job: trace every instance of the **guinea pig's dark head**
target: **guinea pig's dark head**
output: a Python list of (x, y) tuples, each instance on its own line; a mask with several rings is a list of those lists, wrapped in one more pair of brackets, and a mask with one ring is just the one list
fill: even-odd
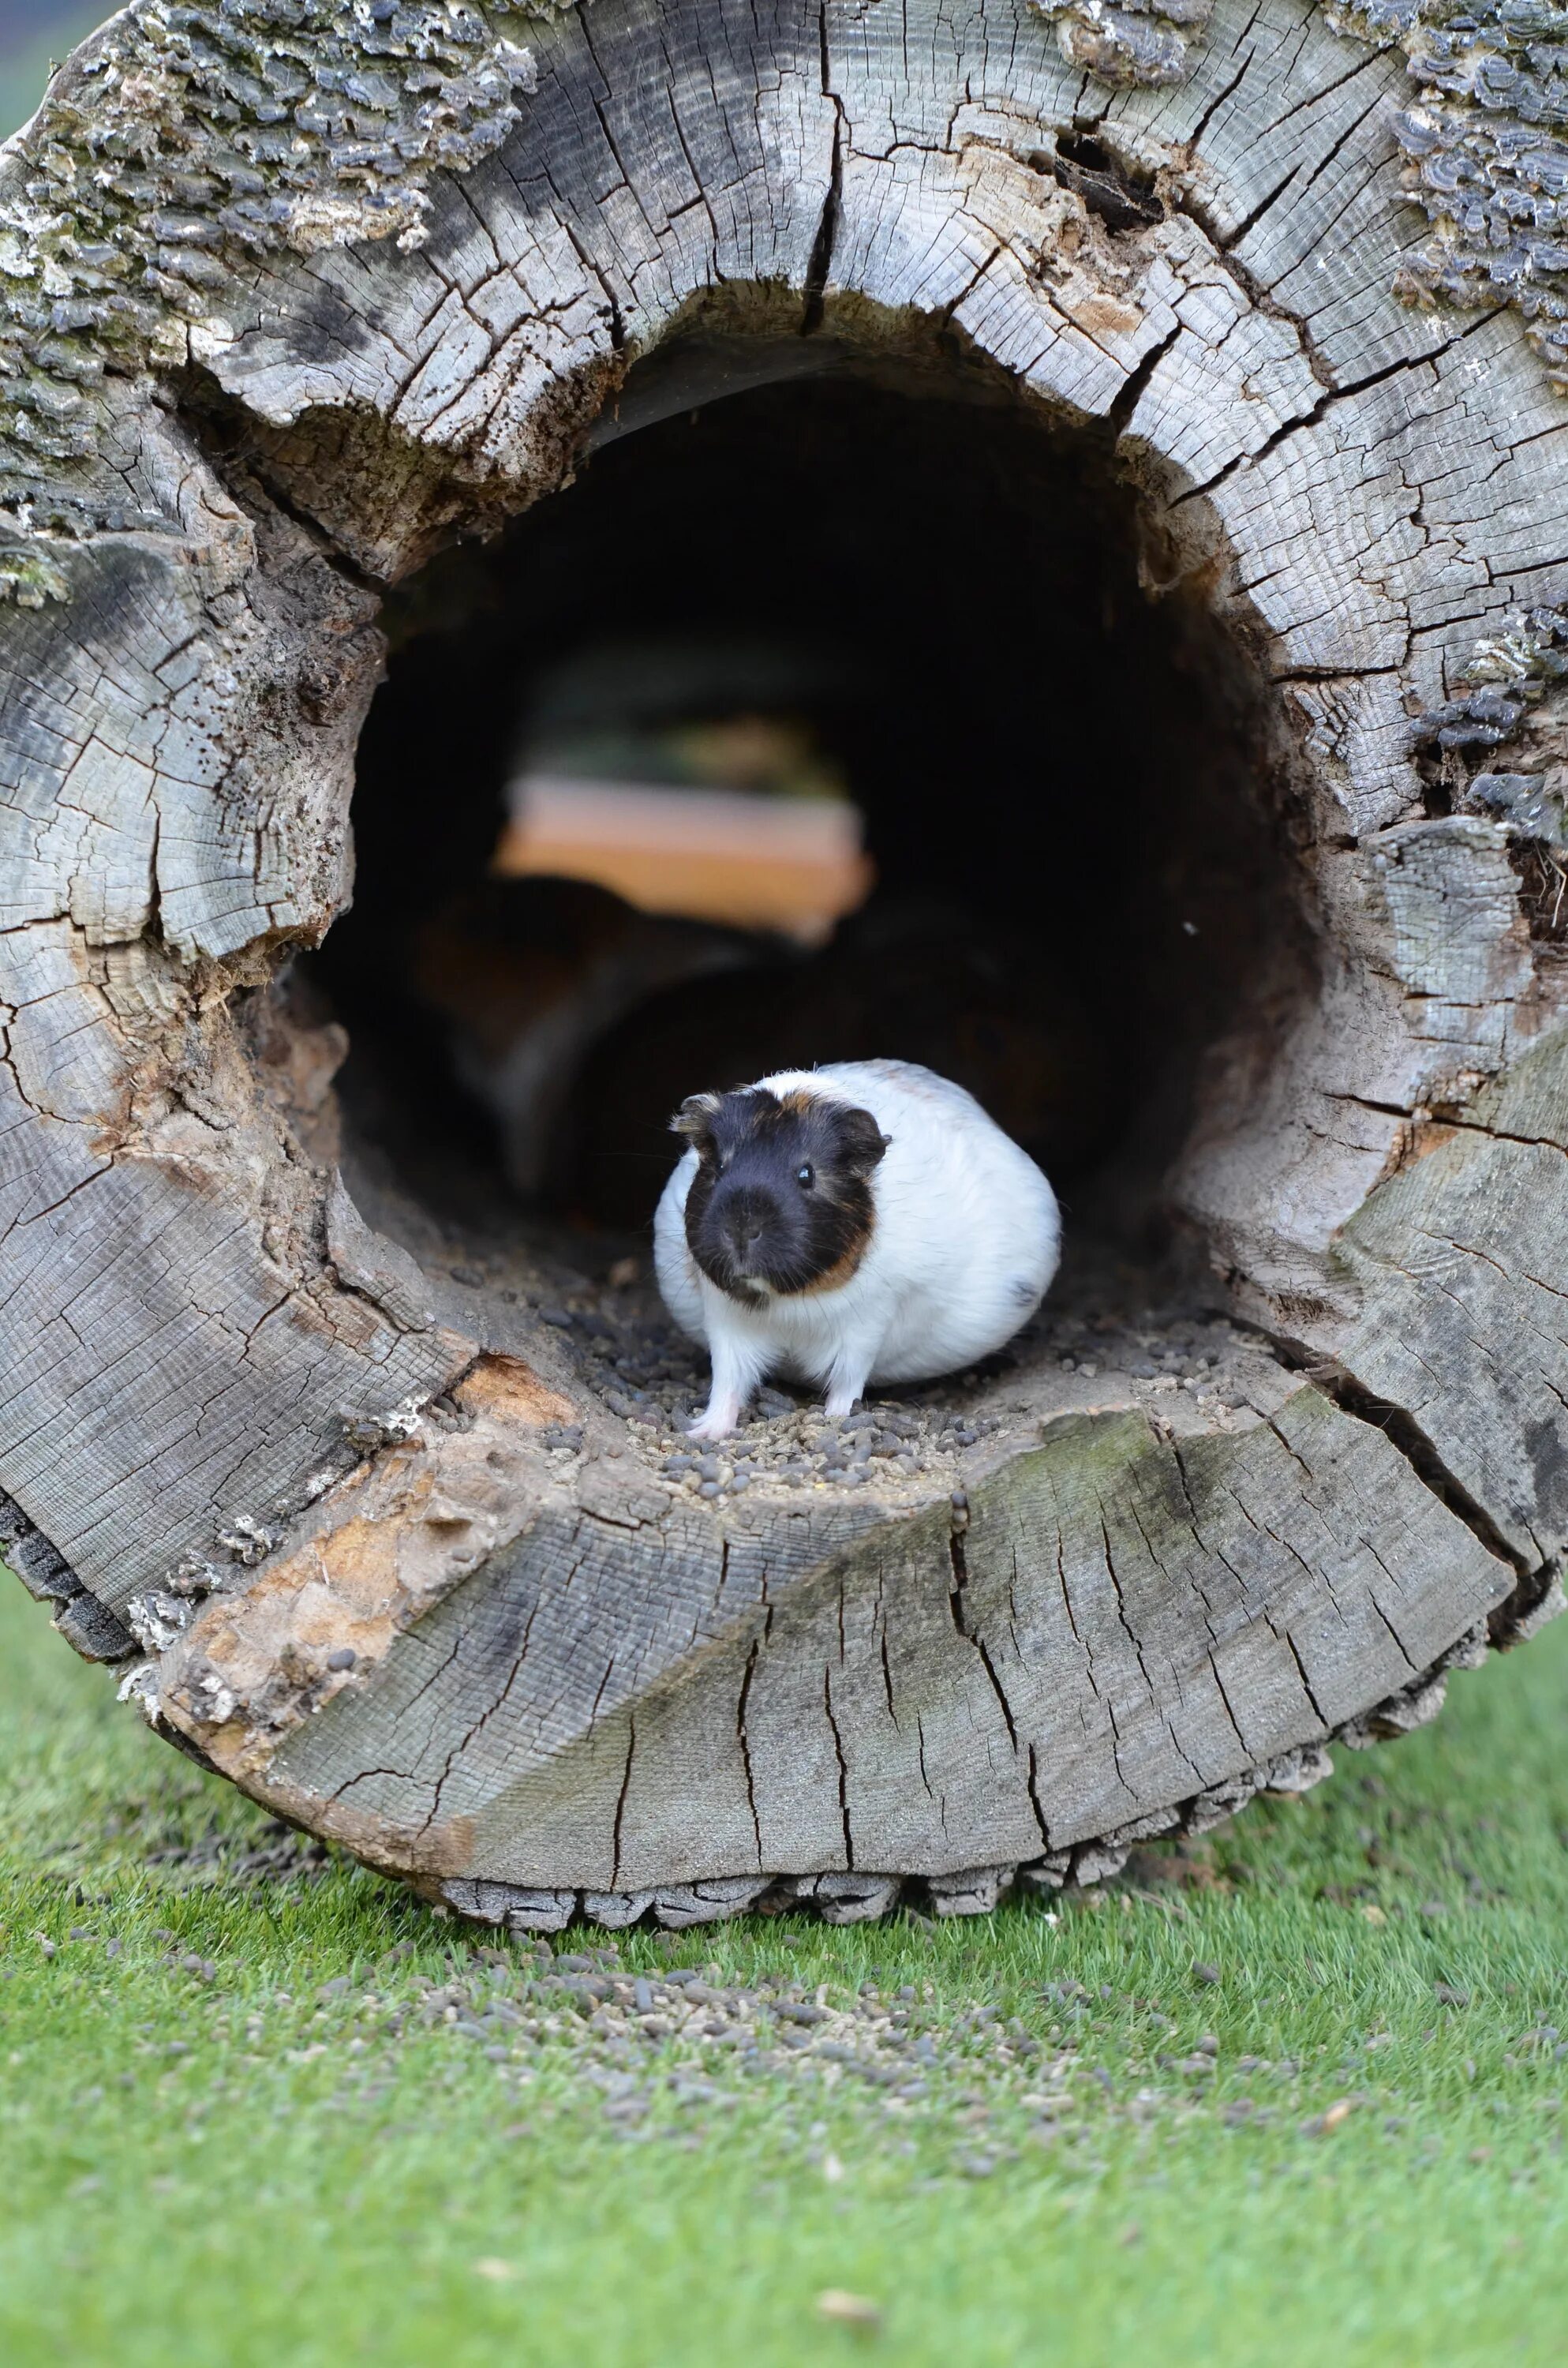
[(722, 1290), (743, 1302), (837, 1287), (853, 1275), (870, 1243), (876, 1215), (869, 1180), (889, 1143), (869, 1110), (805, 1092), (777, 1095), (764, 1087), (689, 1097), (671, 1124), (697, 1151), (699, 1166), (686, 1203), (686, 1236), (698, 1265)]

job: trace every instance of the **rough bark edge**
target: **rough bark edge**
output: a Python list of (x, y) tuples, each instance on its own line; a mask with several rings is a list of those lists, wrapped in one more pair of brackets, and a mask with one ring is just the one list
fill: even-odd
[(0, 1554), (34, 1599), (53, 1606), (52, 1624), (85, 1659), (100, 1662), (120, 1662), (141, 1652), (134, 1634), (86, 1588), (64, 1558), (8, 1495), (0, 1490)]
[[(158, 525), (110, 499), (94, 464), (113, 407), (112, 384), (198, 356), (204, 336), (225, 340), (212, 306), (233, 275), (263, 258), (394, 236), (405, 249), (424, 243), (432, 173), (467, 168), (501, 145), (538, 83), (533, 53), (507, 32), (564, 12), (546, 0), (301, 0), (287, 12), (273, 0), (226, 0), (222, 13), (140, 0), (79, 45), (0, 163), (0, 501), (33, 504), (38, 526)], [(0, 593), (32, 606), (66, 595), (48, 560), (16, 548), (0, 556)]]
[(556, 1933), (575, 1920), (616, 1930), (644, 1922), (674, 1931), (756, 1913), (813, 1912), (826, 1924), (840, 1925), (884, 1918), (903, 1908), (941, 1918), (991, 1914), (1006, 1898), (1095, 1886), (1120, 1874), (1133, 1846), (1151, 1839), (1203, 1834), (1230, 1818), (1259, 1793), (1299, 1796), (1334, 1773), (1329, 1744), (1358, 1749), (1412, 1732), (1436, 1719), (1443, 1705), (1450, 1670), (1481, 1667), (1489, 1653), (1526, 1641), (1566, 1607), (1561, 1575), (1555, 1565), (1525, 1580), (1498, 1611), (1462, 1636), (1412, 1682), (1316, 1744), (1303, 1745), (1176, 1804), (1108, 1833), (1032, 1861), (971, 1868), (937, 1878), (836, 1871), (817, 1874), (739, 1876), (631, 1893), (533, 1889), (481, 1879), (413, 1879), (420, 1895), (474, 1923), (517, 1931)]
[[(1469, 659), (1452, 678), (1452, 696), (1417, 720), (1412, 748), (1431, 803), (1502, 822), (1516, 849), (1514, 862), (1528, 901), (1531, 939), (1561, 944), (1562, 859), (1568, 855), (1568, 772), (1562, 762), (1568, 746), (1568, 607), (1543, 604), (1508, 611), (1476, 644)], [(1540, 851), (1533, 878), (1528, 864), (1531, 849)], [(1563, 173), (1568, 185), (1568, 151), (1563, 150)]]
[[(466, 169), (501, 146), (539, 83), (534, 54), (508, 34), (568, 13), (565, 0), (299, 0), (290, 24), (273, 0), (227, 0), (222, 15), (141, 0), (82, 43), (0, 163), (0, 500), (26, 524), (0, 548), (0, 595), (34, 608), (69, 594), (38, 532), (163, 524), (139, 510), (97, 458), (120, 386), (151, 370), (204, 359), (229, 340), (216, 302), (233, 276), (281, 251), (300, 254), (394, 235), (405, 248), (424, 241), (433, 173)], [(1568, 255), (1555, 195), (1568, 171), (1556, 69), (1568, 51), (1568, 26), (1494, 0), (1329, 0), (1324, 21), (1343, 40), (1403, 51), (1416, 96), (1392, 124), (1407, 160), (1405, 188), (1432, 225), (1429, 241), (1403, 259), (1393, 290), (1410, 303), (1472, 311), (1512, 305), (1558, 393), (1568, 393)], [(1109, 86), (1173, 85), (1187, 80), (1207, 31), (1213, 0), (1030, 0), (1068, 62)]]
[[(1556, 135), (1568, 119), (1560, 93), (1568, 61), (1568, 17), (1506, 0), (1325, 0), (1324, 18), (1337, 37), (1376, 49), (1403, 49), (1415, 96), (1391, 125), (1406, 161), (1402, 182), (1411, 205), (1426, 214), (1431, 236), (1404, 257), (1392, 281), (1394, 294), (1414, 306), (1472, 312), (1507, 305), (1518, 313), (1554, 391), (1568, 395), (1568, 219), (1558, 199), (1568, 175), (1568, 142)], [(1051, 26), (1062, 57), (1099, 82), (1120, 89), (1184, 85), (1194, 73), (1209, 32), (1213, 0), (1028, 0)]]
[(1568, 17), (1506, 0), (1367, 0), (1366, 6), (1328, 12), (1337, 29), (1386, 42), (1391, 34), (1403, 47), (1417, 98), (1393, 123), (1407, 161), (1403, 186), (1431, 225), (1432, 235), (1395, 277), (1395, 292), (1414, 302), (1477, 311), (1505, 301), (1519, 313), (1555, 392), (1568, 393), (1568, 253), (1559, 226), (1557, 196), (1568, 169), (1568, 145), (1552, 132), (1563, 123), (1561, 74), (1568, 61)]
[(1118, 86), (1164, 87), (1186, 82), (1192, 74), (1213, 12), (1213, 0), (1028, 0), (1030, 6), (1051, 22), (1062, 55), (1072, 64)]

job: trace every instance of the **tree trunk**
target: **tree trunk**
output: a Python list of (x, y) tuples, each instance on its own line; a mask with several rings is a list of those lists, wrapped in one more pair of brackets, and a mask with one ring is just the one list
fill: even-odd
[[(1561, 904), (1568, 425), (1540, 320), (1417, 256), (1401, 153), (1441, 154), (1453, 107), (1409, 119), (1405, 62), (1303, 0), (1220, 0), (1209, 26), (1002, 0), (664, 0), (544, 6), (235, 0), (220, 14), (140, 0), (80, 50), (0, 164), (0, 575), (4, 609), (0, 1462), (8, 1559), (82, 1651), (117, 1664), (149, 1716), (260, 1800), (475, 1917), (691, 1922), (786, 1896), (840, 1918), (882, 1911), (915, 1879), (945, 1911), (1117, 1869), (1133, 1839), (1212, 1823), (1262, 1786), (1298, 1791), (1327, 1770), (1326, 1744), (1400, 1733), (1435, 1714), (1445, 1676), (1547, 1615), (1568, 1527), (1568, 1053)], [(1290, 995), (1260, 996), (1210, 1054), (1167, 1196), (1206, 1249), (1235, 1321), (1236, 1404), (1153, 1382), (1119, 1332), (1087, 1375), (1040, 1352), (971, 1389), (971, 1435), (856, 1486), (820, 1463), (706, 1498), (587, 1351), (595, 1335), (460, 1281), (404, 1195), (372, 1192), (335, 1141), (331, 1080), (343, 1037), (287, 984), (349, 899), (355, 746), (382, 662), (379, 604), (457, 535), (490, 534), (633, 428), (812, 370), (920, 388), (955, 371), (1007, 390), (1040, 438), (1085, 438), (1137, 507), (1148, 597), (1201, 614), (1246, 678), (1255, 750), (1290, 820), (1283, 865), (1309, 948)], [(1065, 697), (1040, 658), (1040, 732)]]

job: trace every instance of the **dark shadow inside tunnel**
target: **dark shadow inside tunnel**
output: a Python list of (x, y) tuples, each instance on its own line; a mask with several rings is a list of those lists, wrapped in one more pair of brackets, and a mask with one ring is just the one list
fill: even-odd
[[(1074, 1222), (1146, 1256), (1164, 1227), (1162, 1180), (1193, 1122), (1210, 1047), (1271, 1027), (1308, 962), (1261, 689), (1244, 654), (1190, 588), (1152, 593), (1135, 490), (1115, 471), (1107, 437), (1054, 426), (1006, 385), (964, 369), (894, 382), (886, 367), (752, 390), (667, 417), (608, 445), (494, 543), (455, 547), (391, 597), (389, 671), (363, 734), (355, 803), (356, 900), (308, 967), (352, 1040), (338, 1087), (349, 1133), (411, 1194), (450, 1222), (551, 1220), (619, 1236), (644, 1232), (673, 1154), (665, 1122), (686, 1094), (792, 1066), (880, 1054), (924, 1063), (965, 1085), (1048, 1169)], [(744, 893), (660, 883), (640, 900), (637, 849), (551, 878), (549, 828), (510, 874), (528, 785), (614, 841), (615, 793), (676, 789), (681, 814), (764, 814)], [(840, 867), (812, 916), (791, 915), (770, 829), (835, 845)], [(846, 830), (869, 859), (846, 889)]]

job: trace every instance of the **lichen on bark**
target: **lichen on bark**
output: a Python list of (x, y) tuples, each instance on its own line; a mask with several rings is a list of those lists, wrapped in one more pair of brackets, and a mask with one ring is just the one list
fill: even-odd
[[(1403, 258), (1394, 290), (1408, 302), (1472, 311), (1514, 307), (1556, 391), (1568, 393), (1568, 8), (1556, 0), (1324, 0), (1324, 17), (1335, 34), (1379, 50), (1403, 50), (1415, 96), (1392, 117), (1392, 131), (1405, 158), (1404, 188), (1427, 219), (1431, 234)], [(1063, 58), (1104, 84), (1123, 87), (1180, 85), (1196, 72), (1212, 12), (1212, 0), (1028, 0), (1051, 24)]]
[[(1426, 751), (1462, 809), (1498, 814), (1523, 835), (1565, 844), (1562, 803), (1568, 795), (1568, 609), (1540, 606), (1510, 613), (1480, 641), (1454, 682), (1454, 696), (1418, 720), (1415, 736), (1416, 748)], [(1509, 748), (1513, 770), (1492, 770), (1494, 750)]]
[(1408, 160), (1405, 185), (1431, 224), (1431, 237), (1407, 261), (1397, 283), (1401, 292), (1416, 302), (1445, 301), (1466, 310), (1509, 303), (1524, 316), (1528, 339), (1543, 359), (1554, 388), (1568, 393), (1568, 9), (1546, 0), (1426, 0), (1401, 36), (1418, 97), (1395, 119), (1395, 132)]
[(1052, 21), (1060, 49), (1068, 62), (1113, 85), (1159, 86), (1186, 82), (1195, 65), (1198, 39), (1208, 29), (1214, 0), (1030, 0), (1030, 6)]
[[(513, 36), (550, 8), (529, 0), (142, 0), (101, 28), (54, 78), (41, 108), (0, 162), (0, 503), (30, 507), (32, 523), (74, 524), (71, 478), (85, 500), (113, 405), (113, 381), (201, 355), (203, 339), (222, 338), (218, 300), (235, 271), (269, 255), (395, 236), (405, 248), (422, 241), (431, 173), (473, 165), (504, 141), (537, 78), (532, 51)], [(86, 505), (98, 525), (147, 523), (105, 510), (103, 485)]]

